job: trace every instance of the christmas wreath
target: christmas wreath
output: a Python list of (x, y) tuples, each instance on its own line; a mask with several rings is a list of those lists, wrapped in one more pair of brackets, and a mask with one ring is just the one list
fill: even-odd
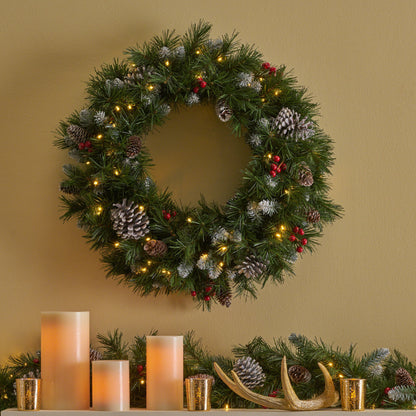
[[(239, 44), (235, 33), (213, 40), (209, 38), (211, 25), (202, 21), (193, 25), (182, 38), (169, 30), (142, 46), (126, 49), (127, 60), (102, 66), (88, 81), (88, 106), (81, 111), (75, 112), (60, 124), (55, 145), (68, 151), (76, 163), (64, 165), (65, 178), (61, 183), (64, 221), (75, 217), (93, 249), (100, 250), (109, 276), (117, 278), (141, 294), (185, 292), (209, 308), (214, 301), (229, 307), (232, 293), (255, 295), (257, 284), (264, 285), (268, 280), (283, 282), (285, 272), (292, 273), (293, 264), (300, 253), (312, 250), (322, 232), (322, 226), (340, 216), (341, 208), (328, 198), (328, 177), (333, 160), (331, 139), (319, 128), (316, 121), (317, 107), (282, 65), (277, 68), (262, 60), (261, 54), (252, 46)], [(230, 200), (222, 206), (201, 200), (197, 207), (181, 207), (169, 192), (159, 189), (150, 176), (151, 156), (145, 145), (145, 135), (166, 121), (171, 110), (200, 103), (212, 104), (220, 121), (228, 124), (236, 136), (245, 138), (252, 151), (252, 156), (243, 173), (241, 185)]]

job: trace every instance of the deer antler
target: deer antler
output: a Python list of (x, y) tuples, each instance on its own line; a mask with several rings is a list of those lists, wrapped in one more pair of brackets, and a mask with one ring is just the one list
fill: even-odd
[(282, 386), (284, 394), (284, 399), (265, 396), (256, 393), (245, 387), (235, 372), (231, 371), (234, 382), (226, 375), (217, 363), (214, 363), (214, 367), (218, 375), (229, 388), (237, 394), (245, 399), (269, 408), (287, 410), (316, 410), (322, 408), (329, 407), (335, 404), (339, 400), (339, 395), (335, 388), (331, 376), (326, 368), (320, 362), (318, 364), (324, 376), (325, 384), (325, 390), (321, 395), (313, 399), (307, 400), (300, 400), (297, 396), (290, 382), (287, 369), (286, 357), (283, 357), (281, 365), (281, 374)]

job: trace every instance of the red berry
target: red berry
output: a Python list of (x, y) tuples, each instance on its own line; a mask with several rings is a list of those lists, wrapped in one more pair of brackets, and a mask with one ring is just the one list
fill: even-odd
[(91, 148), (92, 145), (90, 141), (86, 141), (85, 143), (85, 147), (87, 148)]
[(281, 169), (279, 166), (276, 171), (277, 173), (281, 173)]
[(284, 162), (281, 166), (281, 168), (284, 172), (287, 168), (287, 166)]
[(203, 81), (203, 78), (202, 77), (198, 77), (197, 79), (199, 82)]
[(308, 241), (306, 238), (304, 238), (301, 240), (301, 244), (303, 245), (306, 245)]
[(212, 298), (208, 295), (204, 296), (204, 298), (205, 301), (210, 301), (211, 299)]
[(170, 212), (166, 213), (164, 217), (165, 217), (165, 219), (169, 220), (171, 218), (171, 214), (169, 213)]
[(78, 148), (79, 146), (80, 151), (81, 150), (85, 149), (85, 143), (79, 143)]
[(213, 289), (211, 288), (213, 287), (209, 286), (205, 288), (205, 292), (208, 293)]
[(262, 68), (265, 69), (269, 69), (270, 67), (270, 63), (266, 62), (262, 64)]
[(298, 232), (300, 235), (304, 235), (305, 233), (303, 229), (301, 227)]
[(162, 210), (162, 214), (165, 215), (166, 214), (166, 210)]
[(280, 161), (280, 157), (277, 155), (276, 154), (273, 158), (273, 159), (275, 162), (279, 162)]
[(139, 374), (143, 371), (144, 368), (143, 365), (137, 365), (137, 370)]
[(200, 92), (199, 91), (199, 87), (197, 86), (196, 86), (193, 88), (193, 92), (196, 93)]
[(270, 174), (273, 178), (274, 177), (276, 176), (276, 171), (272, 170), (271, 169)]
[(191, 296), (194, 297), (196, 296), (196, 291), (191, 291)]
[(384, 400), (380, 402), (381, 407), (382, 406), (385, 406), (386, 402)]
[(270, 67), (269, 72), (271, 74), (275, 74), (276, 72), (276, 68), (274, 67)]
[(172, 214), (174, 218), (175, 216), (176, 218), (177, 213), (175, 210)]
[(391, 389), (390, 387), (386, 387), (384, 390), (384, 394), (386, 394), (386, 396)]
[(200, 86), (201, 88), (205, 88), (207, 86), (207, 82), (203, 81), (200, 81)]
[(302, 253), (304, 249), (302, 249), (304, 248), (300, 246), (299, 247), (298, 246), (296, 250), (298, 253)]
[(89, 148), (88, 151), (90, 153), (94, 150), (91, 148)]
[(279, 168), (278, 167), (276, 164), (272, 163), (270, 167), (271, 167), (271, 170), (275, 171)]
[(293, 228), (293, 232), (296, 233), (300, 232), (299, 231), (299, 227), (297, 226), (296, 226)]
[(296, 239), (295, 235), (292, 234), (289, 238), (289, 240), (293, 242), (297, 240)]
[(38, 358), (34, 358), (36, 359), (33, 359), (33, 363), (38, 364), (40, 362)]
[(267, 396), (272, 397), (276, 397), (277, 395), (277, 391), (276, 393), (275, 391), (271, 393)]

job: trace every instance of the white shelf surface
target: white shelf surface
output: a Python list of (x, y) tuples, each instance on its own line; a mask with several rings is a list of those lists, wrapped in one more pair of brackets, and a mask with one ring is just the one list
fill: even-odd
[[(158, 410), (136, 409), (122, 412), (118, 411), (70, 410), (41, 410), (35, 412), (36, 416), (103, 416), (104, 413), (107, 416), (160, 416), (164, 415), (175, 416), (188, 416), (191, 414), (196, 414), (207, 413), (202, 411), (188, 411), (185, 409), (182, 411), (168, 411)], [(279, 416), (294, 416), (297, 412), (283, 410), (263, 409), (211, 409), (209, 412), (210, 416), (224, 416), (228, 413), (233, 414), (229, 416), (264, 416), (271, 413), (279, 414)], [(370, 409), (363, 411), (367, 414), (375, 416), (403, 416), (416, 414), (416, 410), (391, 410), (377, 409), (371, 410)], [(344, 412), (340, 408), (334, 409), (325, 409), (313, 411), (303, 411), (312, 416), (340, 416), (343, 412), (344, 416), (349, 413)], [(27, 415), (28, 411), (19, 411), (16, 409), (8, 409), (1, 412), (1, 416), (20, 416)], [(364, 412), (353, 412), (358, 414)]]

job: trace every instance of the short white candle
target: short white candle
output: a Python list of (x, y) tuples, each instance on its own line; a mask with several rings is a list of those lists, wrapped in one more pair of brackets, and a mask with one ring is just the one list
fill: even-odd
[(183, 336), (146, 336), (147, 350), (147, 356), (146, 377), (147, 381), (146, 392), (146, 407), (150, 410), (183, 410)]
[(89, 332), (89, 312), (41, 312), (41, 366), (42, 388), (42, 409), (55, 410), (88, 410), (90, 402), (89, 393), (90, 377), (89, 345), (90, 341)]
[(106, 411), (127, 411), (130, 407), (129, 369), (129, 361), (121, 360), (100, 360), (92, 362), (92, 396), (93, 410)]

